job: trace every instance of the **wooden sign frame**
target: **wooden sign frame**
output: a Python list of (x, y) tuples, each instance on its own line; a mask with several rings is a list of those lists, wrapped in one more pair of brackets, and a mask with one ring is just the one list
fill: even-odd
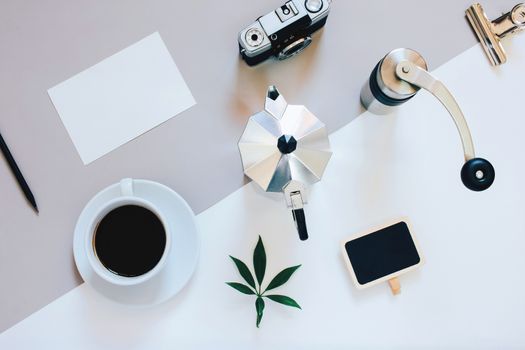
[[(381, 283), (388, 282), (393, 294), (396, 295), (400, 293), (400, 285), (398, 277), (419, 267), (424, 264), (425, 260), (422, 254), (418, 241), (414, 235), (411, 223), (409, 219), (404, 217), (395, 220), (391, 220), (367, 230), (351, 236), (350, 238), (343, 240), (341, 245), (343, 257), (347, 268), (357, 289), (365, 289)], [(345, 247), (346, 243), (378, 231), (393, 225), (400, 223), (400, 222), (404, 222), (407, 226), (418, 255), (420, 259), (419, 263), (385, 276), (373, 281), (363, 284), (359, 283), (355, 272)]]

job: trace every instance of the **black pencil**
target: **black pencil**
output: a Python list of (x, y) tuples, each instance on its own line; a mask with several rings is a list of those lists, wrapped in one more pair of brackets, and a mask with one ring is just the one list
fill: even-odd
[(0, 148), (12, 172), (16, 178), (19, 185), (28, 201), (38, 214), (38, 208), (34, 196), (31, 191), (21, 172), (12, 155), (10, 151), (1, 134), (0, 135)]

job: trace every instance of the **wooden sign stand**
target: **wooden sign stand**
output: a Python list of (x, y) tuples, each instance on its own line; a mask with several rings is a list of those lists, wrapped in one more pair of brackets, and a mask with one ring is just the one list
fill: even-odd
[(395, 277), (388, 280), (388, 283), (390, 287), (391, 291), (394, 296), (399, 295), (401, 292), (401, 286), (398, 278), (396, 277)]

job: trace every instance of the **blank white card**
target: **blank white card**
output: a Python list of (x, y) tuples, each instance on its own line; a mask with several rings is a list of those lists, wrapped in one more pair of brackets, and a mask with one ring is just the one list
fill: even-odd
[(84, 164), (92, 162), (194, 105), (195, 100), (158, 32), (156, 32), (47, 91)]

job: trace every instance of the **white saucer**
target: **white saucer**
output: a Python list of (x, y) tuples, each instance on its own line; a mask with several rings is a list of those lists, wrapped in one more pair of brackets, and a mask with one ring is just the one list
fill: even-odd
[(165, 301), (177, 294), (185, 285), (193, 274), (199, 257), (200, 243), (193, 211), (182, 197), (169, 188), (158, 183), (146, 180), (133, 180), (134, 195), (149, 201), (155, 205), (166, 217), (172, 233), (172, 246), (165, 266), (159, 273), (149, 280), (141, 284), (133, 286), (117, 286), (106, 281), (97, 275), (91, 266), (86, 255), (84, 243), (89, 224), (93, 219), (96, 209), (103, 204), (121, 196), (119, 183), (110, 186), (100, 192), (90, 200), (80, 215), (75, 228), (73, 250), (77, 268), (84, 281), (90, 285), (101, 294), (112, 300), (123, 304), (136, 305), (154, 305)]

